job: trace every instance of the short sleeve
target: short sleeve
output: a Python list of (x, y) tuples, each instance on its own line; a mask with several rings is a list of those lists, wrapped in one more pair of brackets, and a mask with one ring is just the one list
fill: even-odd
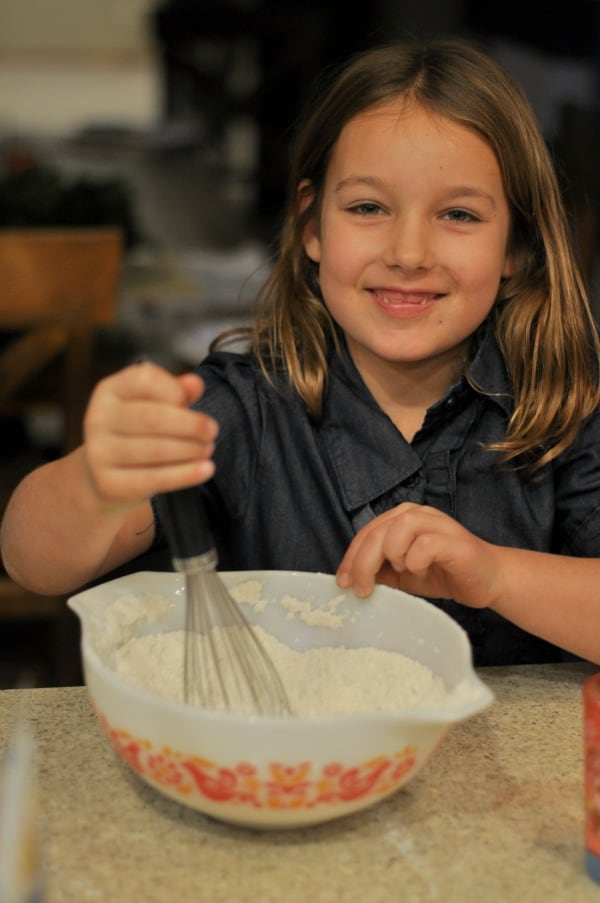
[(556, 531), (561, 553), (582, 557), (600, 557), (600, 414), (595, 413), (585, 421), (577, 439), (555, 462)]

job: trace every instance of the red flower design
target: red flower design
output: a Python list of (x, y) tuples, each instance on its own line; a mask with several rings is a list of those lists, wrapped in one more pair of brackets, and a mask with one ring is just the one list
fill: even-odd
[(243, 804), (258, 808), (266, 806), (273, 809), (311, 809), (320, 804), (350, 802), (368, 796), (380, 796), (393, 790), (415, 766), (417, 750), (413, 747), (406, 747), (391, 757), (378, 757), (351, 768), (345, 768), (342, 763), (335, 761), (325, 764), (319, 771), (308, 761), (292, 764), (273, 762), (266, 767), (268, 779), (261, 778), (259, 768), (246, 760), (229, 768), (198, 756), (185, 757), (166, 746), (156, 751), (148, 740), (136, 738), (124, 731), (111, 728), (106, 719), (100, 716), (104, 729), (124, 761), (138, 774), (145, 775), (154, 783), (184, 794), (197, 793), (215, 802)]
[(223, 768), (217, 768), (214, 776), (210, 774), (191, 760), (187, 760), (183, 762), (183, 767), (187, 769), (191, 775), (197, 787), (203, 795), (212, 800), (219, 801), (229, 801), (235, 798), (238, 780), (234, 770)]

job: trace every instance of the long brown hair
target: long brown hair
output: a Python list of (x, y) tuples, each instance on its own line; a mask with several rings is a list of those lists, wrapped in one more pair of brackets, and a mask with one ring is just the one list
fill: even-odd
[(552, 158), (531, 107), (518, 83), (489, 55), (472, 44), (456, 39), (439, 39), (426, 43), (396, 42), (363, 52), (335, 74), (299, 123), (291, 159), (287, 206), (277, 260), (258, 298), (260, 305), (252, 331), (252, 347), (267, 375), (282, 367), (312, 416), (318, 419), (327, 382), (327, 353), (336, 331), (319, 290), (317, 265), (304, 252), (303, 237), (308, 222), (318, 218), (327, 168), (335, 143), (345, 123), (364, 110), (394, 98), (408, 98), (472, 130), (488, 144), (497, 157), (511, 213), (509, 247), (514, 263), (514, 274), (502, 281), (495, 304), (496, 334), (512, 380), (515, 407), (503, 442), (493, 446), (506, 460), (534, 454), (537, 467), (551, 460), (572, 442), (584, 418), (600, 405), (600, 392), (597, 369), (600, 352), (595, 323), (570, 237), (569, 227)]

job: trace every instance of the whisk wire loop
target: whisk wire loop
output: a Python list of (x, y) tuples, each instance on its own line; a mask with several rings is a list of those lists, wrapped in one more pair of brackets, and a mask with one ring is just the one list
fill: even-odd
[(188, 608), (192, 609), (186, 631), (185, 676), (184, 690), (186, 701), (212, 708), (271, 715), (289, 713), (289, 705), (284, 687), (272, 662), (237, 603), (233, 600), (217, 574), (209, 569), (188, 574)]
[(253, 628), (230, 593), (216, 570), (217, 556), (210, 534), (200, 495), (192, 488), (158, 495), (156, 501), (170, 546), (175, 569), (186, 575), (186, 612), (184, 654), (184, 697), (187, 702), (206, 708), (234, 711), (246, 714), (287, 715), (292, 713), (285, 689), (270, 657), (262, 645)]

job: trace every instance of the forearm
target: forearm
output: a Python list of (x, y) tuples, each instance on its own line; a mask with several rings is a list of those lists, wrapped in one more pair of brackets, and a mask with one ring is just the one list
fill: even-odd
[(583, 658), (600, 664), (600, 559), (574, 558), (503, 547), (497, 549), (499, 560), (499, 571), (502, 575), (501, 588), (496, 600), (489, 607), (522, 628)]
[[(82, 448), (65, 457), (52, 462), (29, 474), (15, 490), (4, 515), (1, 531), (1, 544), (3, 563), (10, 576), (19, 584), (41, 594), (60, 594), (70, 592), (137, 554), (149, 545), (153, 535), (151, 513), (147, 504), (138, 509), (104, 505), (95, 492), (86, 471)], [(127, 528), (138, 520), (140, 531)]]

